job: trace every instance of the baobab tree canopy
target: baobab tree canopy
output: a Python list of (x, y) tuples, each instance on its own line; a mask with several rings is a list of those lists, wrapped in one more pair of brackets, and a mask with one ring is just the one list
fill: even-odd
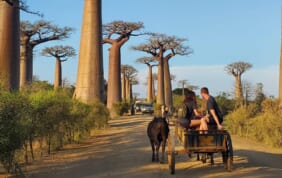
[(23, 11), (28, 13), (37, 15), (43, 17), (43, 14), (39, 13), (40, 12), (35, 12), (30, 10), (28, 4), (27, 6), (26, 1), (22, 0), (0, 0), (0, 1), (4, 1), (8, 3), (9, 5), (14, 6), (19, 6), (16, 8), (18, 8)]
[(239, 62), (235, 62), (230, 64), (225, 67), (225, 69), (228, 73), (229, 74), (235, 76), (241, 76), (245, 71), (249, 70), (252, 66), (252, 64), (246, 62), (240, 61)]
[(111, 43), (110, 40), (110, 39), (114, 39), (118, 41), (120, 41), (125, 38), (128, 38), (128, 40), (130, 36), (138, 36), (142, 34), (133, 34), (133, 32), (141, 29), (145, 27), (144, 26), (142, 22), (131, 22), (117, 21), (113, 21), (113, 22), (103, 25), (103, 27), (104, 43)]
[(22, 21), (21, 24), (21, 37), (24, 38), (25, 36), (30, 38), (30, 45), (34, 46), (40, 43), (41, 43), (52, 40), (58, 40), (66, 38), (68, 38), (73, 29), (69, 27), (62, 27), (62, 28), (55, 25), (50, 22), (43, 20), (41, 20), (34, 23), (32, 23), (28, 21)]
[(157, 65), (155, 62), (157, 61), (152, 57), (140, 57), (142, 58), (138, 58), (136, 61), (136, 62), (141, 63), (148, 65)]
[(154, 59), (158, 61), (158, 82), (157, 103), (160, 104), (165, 104), (171, 107), (172, 105), (171, 82), (168, 60), (169, 61), (173, 56), (178, 55), (183, 55), (181, 56), (192, 54), (192, 50), (189, 46), (185, 46), (183, 43), (188, 40), (184, 38), (180, 38), (173, 36), (168, 36), (164, 34), (158, 34), (154, 33), (156, 34), (152, 34), (147, 43), (141, 44), (137, 46), (133, 46), (132, 49), (142, 51), (148, 53), (152, 55)]
[(126, 78), (130, 80), (137, 80), (137, 72), (138, 72), (133, 66), (125, 64), (126, 65), (121, 65), (121, 70), (124, 75), (125, 73)]
[(61, 46), (48, 47), (44, 48), (41, 54), (46, 56), (48, 57), (52, 57), (50, 56), (62, 59), (64, 58), (71, 57), (76, 55), (75, 50), (73, 47), (69, 46), (63, 46), (59, 45)]
[(155, 57), (156, 57), (159, 55), (164, 55), (166, 51), (169, 51), (171, 53), (168, 55), (188, 55), (192, 53), (193, 52), (191, 48), (188, 46), (184, 46), (183, 43), (188, 40), (184, 38), (178, 38), (174, 36), (168, 36), (164, 34), (158, 34), (154, 33), (156, 34), (152, 34), (150, 38), (147, 43), (141, 44), (137, 46), (133, 46), (132, 49), (135, 50), (143, 51), (148, 53)]

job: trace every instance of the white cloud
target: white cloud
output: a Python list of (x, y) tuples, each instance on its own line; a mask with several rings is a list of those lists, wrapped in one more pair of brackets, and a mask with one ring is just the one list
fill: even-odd
[[(227, 74), (224, 70), (225, 65), (210, 65), (206, 66), (200, 65), (196, 65), (192, 66), (171, 66), (171, 74), (176, 75), (176, 81), (172, 83), (174, 88), (179, 87), (177, 84), (177, 81), (187, 79), (189, 83), (201, 87), (205, 86), (209, 88), (212, 94), (216, 95), (220, 92), (229, 92), (229, 93), (233, 92), (234, 86), (234, 77)], [(278, 66), (268, 66), (264, 68), (253, 68), (245, 73), (243, 74), (242, 78), (250, 83), (255, 86), (257, 82), (258, 83), (264, 83), (264, 89), (265, 93), (269, 96), (270, 95), (277, 96), (278, 92), (278, 83), (279, 79), (278, 70)], [(146, 87), (144, 84), (146, 81), (147, 74), (147, 70), (145, 69), (143, 70), (139, 70), (139, 76), (140, 84), (134, 87), (134, 92), (140, 93), (140, 97), (146, 97)]]

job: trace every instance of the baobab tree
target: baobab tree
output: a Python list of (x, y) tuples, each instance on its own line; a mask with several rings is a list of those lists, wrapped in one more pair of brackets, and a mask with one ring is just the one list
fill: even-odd
[(281, 41), (280, 54), (280, 62), (279, 77), (279, 99), (281, 103), (281, 107), (282, 105), (282, 39), (281, 37)]
[(184, 46), (183, 43), (188, 40), (182, 38), (178, 38), (174, 36), (169, 36), (162, 34), (152, 34), (150, 38), (147, 43), (132, 47), (133, 50), (143, 51), (152, 55), (152, 57), (158, 61), (158, 80), (157, 103), (162, 105), (166, 105), (171, 108), (172, 106), (172, 100), (171, 81), (169, 67), (169, 61), (173, 56), (178, 55), (185, 56), (183, 55), (188, 55), (193, 52), (192, 51), (188, 46)]
[(240, 61), (229, 64), (225, 67), (225, 71), (229, 74), (235, 77), (235, 98), (239, 103), (241, 105), (243, 101), (243, 97), (242, 82), (241, 77), (243, 73), (244, 73), (252, 67), (252, 64), (246, 62)]
[(56, 25), (51, 24), (51, 22), (41, 20), (34, 23), (32, 23), (28, 21), (22, 21), (20, 25), (21, 42), (20, 43), (21, 47), (20, 64), (20, 87), (24, 86), (28, 83), (32, 83), (33, 71), (33, 49), (39, 44), (54, 40), (60, 40), (66, 38), (68, 38), (73, 29), (69, 27), (65, 27), (61, 28)]
[(78, 70), (77, 75), (76, 88), (74, 94), (74, 98), (79, 99), (84, 102), (92, 102), (96, 100), (99, 101), (104, 102), (105, 93), (104, 81), (103, 59), (102, 34), (102, 0), (84, 0), (84, 10), (81, 34), (80, 48)]
[(19, 0), (0, 0), (0, 82), (6, 89), (13, 90), (17, 90), (19, 86), (19, 66), (20, 44), (20, 32), (19, 28), (20, 24), (19, 17), (19, 7), (20, 5)]
[(151, 57), (141, 57), (136, 60), (136, 62), (146, 64), (148, 68), (148, 72), (147, 87), (147, 102), (152, 102), (153, 100), (153, 89), (154, 91), (153, 85), (153, 81), (152, 70), (154, 66), (156, 66), (158, 65), (154, 63), (157, 62)]
[(131, 102), (132, 98), (132, 85), (133, 85), (138, 83), (137, 76), (137, 72), (138, 72), (133, 66), (127, 65), (121, 65), (121, 69), (123, 78), (122, 87), (123, 92), (122, 92), (124, 95), (124, 101), (126, 101)]
[(54, 57), (56, 60), (55, 72), (54, 79), (54, 89), (57, 89), (62, 86), (62, 62), (65, 62), (69, 56), (70, 57), (71, 57), (76, 55), (75, 50), (73, 47), (69, 46), (55, 46), (53, 47), (47, 47), (42, 50), (41, 54), (48, 57)]
[(158, 74), (157, 73), (153, 73), (152, 76), (152, 81), (153, 79), (152, 84), (152, 90), (154, 100), (156, 96), (156, 86), (155, 88), (156, 84), (156, 81), (158, 81)]
[(185, 94), (185, 86), (188, 85), (188, 81), (186, 80), (180, 80), (177, 82), (181, 85), (182, 89), (182, 96), (186, 95)]
[(109, 70), (108, 79), (107, 104), (107, 106), (111, 111), (113, 104), (118, 103), (121, 101), (121, 69), (120, 70), (121, 64), (121, 55), (120, 51), (122, 46), (129, 40), (131, 36), (135, 36), (142, 35), (141, 33), (134, 34), (135, 31), (138, 31), (144, 27), (142, 22), (138, 22), (136, 23), (120, 21), (113, 21), (113, 22), (103, 25), (103, 34), (104, 36), (103, 41), (104, 45), (106, 43), (112, 45), (109, 49), (109, 67), (108, 72)]

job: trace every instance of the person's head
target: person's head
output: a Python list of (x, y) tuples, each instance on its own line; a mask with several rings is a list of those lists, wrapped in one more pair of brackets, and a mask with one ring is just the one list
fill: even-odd
[(196, 96), (195, 92), (194, 92), (190, 90), (189, 90), (185, 93), (185, 97), (184, 102), (192, 101), (196, 101)]
[(209, 91), (207, 87), (203, 87), (203, 89), (202, 87), (200, 91), (201, 93), (202, 98), (203, 96), (203, 99), (208, 100), (209, 96)]

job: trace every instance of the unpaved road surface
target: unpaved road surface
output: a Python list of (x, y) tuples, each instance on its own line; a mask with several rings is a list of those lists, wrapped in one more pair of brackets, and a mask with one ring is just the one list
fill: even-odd
[(151, 116), (140, 116), (126, 117), (110, 121), (110, 127), (100, 132), (83, 144), (67, 148), (41, 161), (35, 163), (27, 168), (27, 177), (32, 178), (106, 178), (115, 177), (113, 178), (137, 177), (143, 178), (174, 177), (201, 177), (205, 178), (220, 177), (255, 177), (259, 178), (272, 177), (282, 177), (282, 149), (272, 149), (265, 146), (238, 138), (233, 135), (234, 155), (234, 169), (231, 173), (225, 171), (219, 154), (215, 159), (215, 165), (211, 166), (209, 163), (204, 164), (196, 160), (194, 155), (191, 159), (186, 155), (178, 155), (176, 158), (176, 175), (169, 175), (168, 164), (151, 163), (151, 150), (146, 133), (146, 127), (148, 123), (152, 118)]

